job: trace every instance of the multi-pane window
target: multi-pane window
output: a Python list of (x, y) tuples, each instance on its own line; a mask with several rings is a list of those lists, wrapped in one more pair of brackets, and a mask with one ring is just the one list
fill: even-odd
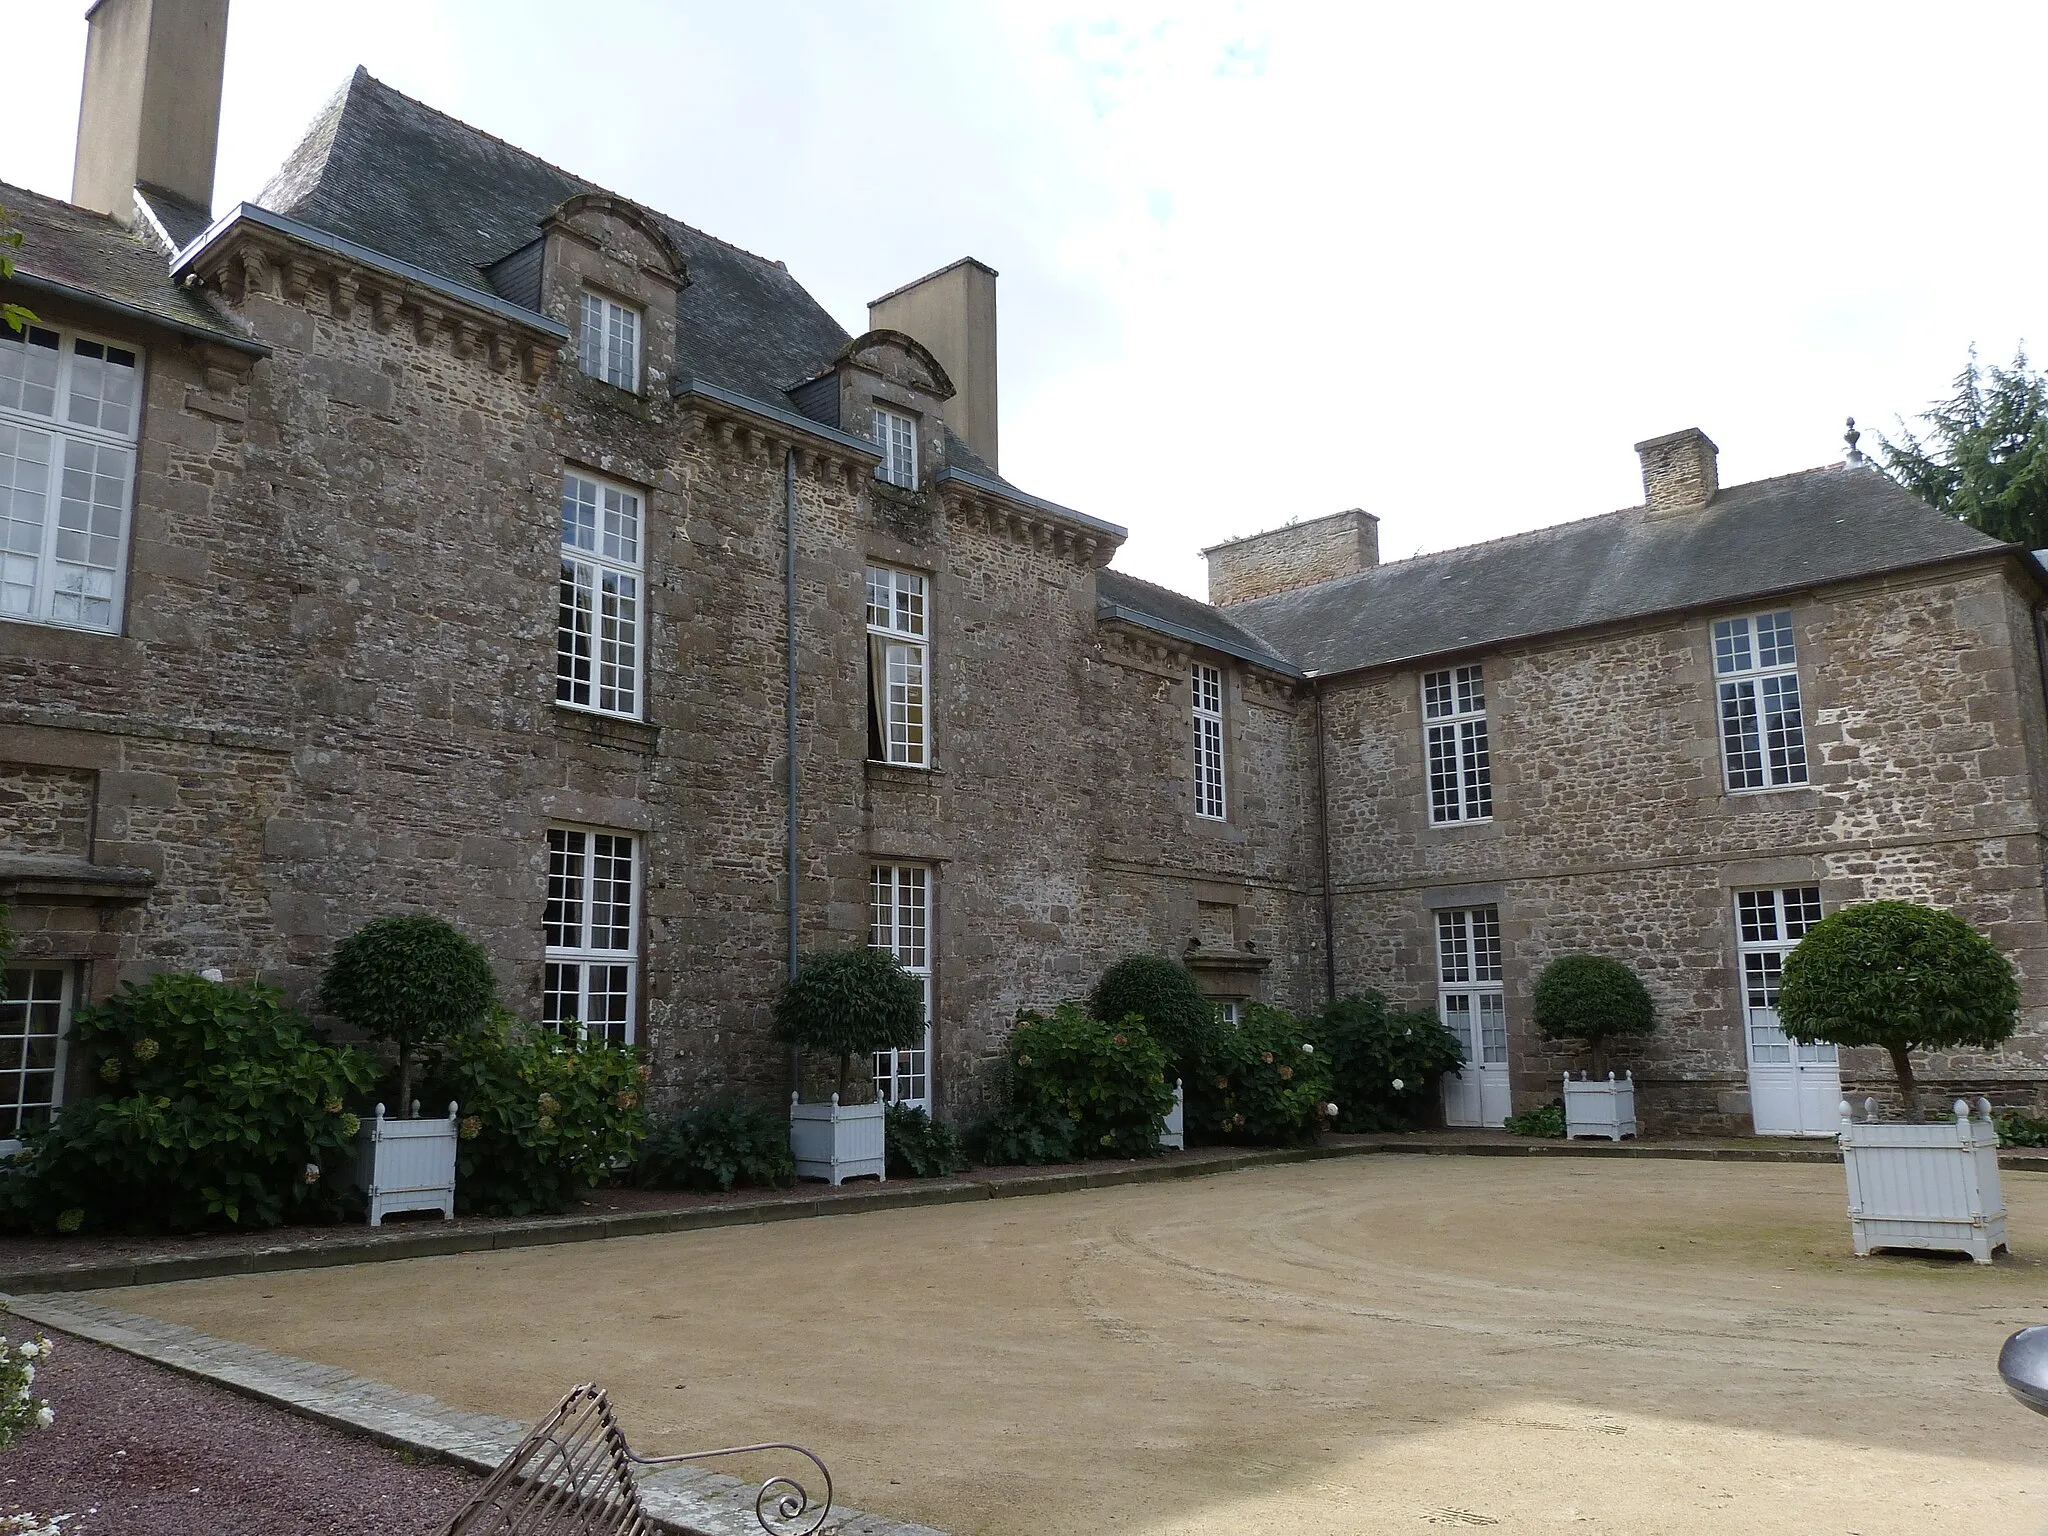
[(561, 550), (556, 673), (558, 703), (636, 718), (641, 713), (642, 591), (642, 499), (637, 493), (571, 470), (564, 475), (561, 505)]
[(1482, 666), (1475, 664), (1423, 674), (1422, 687), (1432, 823), (1484, 820), (1492, 815), (1490, 751)]
[(1791, 615), (1785, 611), (1717, 621), (1712, 628), (1726, 781), (1730, 791), (1758, 790), (1807, 783), (1808, 775)]
[(916, 424), (913, 417), (879, 407), (875, 413), (874, 437), (884, 456), (876, 471), (877, 476), (896, 486), (914, 490), (917, 484)]
[(869, 715), (870, 755), (874, 760), (921, 767), (928, 765), (927, 694), (927, 583), (922, 575), (883, 567), (866, 568), (866, 597), (869, 661)]
[(1493, 905), (1466, 909), (1438, 910), (1436, 916), (1440, 1000), (1444, 1021), (1464, 1044), (1467, 1066), (1505, 1066), (1508, 1061), (1503, 989), (1502, 948), (1498, 910)]
[(1784, 1035), (1777, 1011), (1784, 959), (1821, 917), (1820, 890), (1815, 886), (1739, 891), (1735, 896), (1748, 1048), (1751, 1063), (1762, 1065), (1790, 1065), (1795, 1050), (1801, 1063), (1830, 1063), (1836, 1060), (1836, 1047), (1826, 1044), (1797, 1045)]
[(1195, 794), (1195, 813), (1203, 818), (1226, 819), (1227, 809), (1225, 784), (1222, 674), (1220, 669), (1198, 663), (1193, 667), (1191, 681)]
[(932, 1000), (929, 869), (918, 865), (875, 865), (871, 871), (871, 947), (891, 953), (922, 986), (925, 1027), (922, 1040), (914, 1046), (875, 1052), (873, 1065), (874, 1077), (880, 1096), (888, 1103), (929, 1107)]
[(553, 827), (547, 831), (548, 879), (544, 923), (543, 1019), (561, 1031), (617, 1045), (634, 1044), (639, 900), (635, 839), (629, 834)]
[(108, 632), (119, 629), (141, 395), (141, 364), (135, 351), (53, 329), (28, 324), (19, 334), (0, 326), (0, 616)]
[(582, 295), (578, 354), (580, 370), (589, 376), (630, 391), (638, 390), (639, 332), (639, 312), (587, 290)]
[(17, 1142), (26, 1127), (48, 1123), (61, 1101), (65, 1047), (73, 1001), (74, 972), (67, 966), (26, 966), (5, 971), (4, 997), (0, 997), (0, 1149)]

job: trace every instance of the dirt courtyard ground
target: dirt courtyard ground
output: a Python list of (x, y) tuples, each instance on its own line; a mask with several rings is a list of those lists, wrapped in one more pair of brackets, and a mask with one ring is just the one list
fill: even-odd
[(968, 1536), (1103, 1532), (1318, 1536), (1483, 1527), (1506, 1533), (1909, 1533), (2048, 1529), (2048, 1425), (2003, 1392), (1993, 1362), (2009, 1330), (2048, 1319), (2048, 1176), (2006, 1174), (2017, 1257), (1987, 1268), (1935, 1259), (1851, 1257), (1842, 1173), (1831, 1166), (1373, 1156), (1102, 1191), (115, 1291), (104, 1300), (432, 1394), (463, 1407), (531, 1418), (584, 1378), (610, 1387), (635, 1447), (652, 1453), (774, 1437), (811, 1445), (833, 1465), (844, 1501)]

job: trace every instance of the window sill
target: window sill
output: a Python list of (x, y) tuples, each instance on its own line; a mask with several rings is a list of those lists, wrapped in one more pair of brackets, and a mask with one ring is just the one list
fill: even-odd
[(647, 721), (612, 715), (557, 702), (555, 706), (556, 725), (563, 732), (600, 745), (652, 752), (658, 747), (661, 727)]
[(864, 764), (867, 779), (871, 782), (891, 782), (907, 784), (925, 783), (943, 777), (942, 770), (934, 765), (920, 765), (888, 762), (883, 760), (867, 759)]
[(1820, 799), (1817, 786), (1807, 783), (1739, 790), (1723, 789), (1720, 798), (1726, 813), (1731, 815), (1753, 810), (1805, 809), (1818, 806)]
[(1487, 816), (1448, 821), (1432, 821), (1428, 824), (1431, 831), (1453, 831), (1466, 828), (1489, 827), (1495, 825), (1495, 818)]

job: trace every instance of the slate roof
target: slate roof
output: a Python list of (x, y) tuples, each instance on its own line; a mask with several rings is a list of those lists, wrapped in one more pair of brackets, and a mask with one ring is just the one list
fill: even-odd
[[(360, 68), (314, 120), (301, 142), (257, 199), (259, 205), (471, 287), (492, 288), (482, 268), (535, 240), (540, 220), (576, 192), (606, 190), (388, 87)], [(779, 263), (760, 258), (650, 209), (683, 252), (692, 281), (678, 297), (679, 377), (697, 377), (756, 400), (784, 405), (786, 388), (827, 368), (850, 337)]]
[(1828, 467), (1723, 489), (1703, 509), (1655, 514), (1636, 508), (1392, 563), (1356, 575), (1231, 606), (1223, 613), (1310, 674), (1328, 674), (1463, 651), (1689, 608), (1735, 603), (1772, 593), (1835, 583), (2010, 548), (1931, 508), (1871, 469)]
[(1299, 669), (1257, 636), (1236, 622), (1233, 613), (1113, 569), (1103, 569), (1097, 573), (1097, 610), (1099, 619), (1124, 619), (1150, 629), (1288, 675), (1299, 675)]
[(128, 231), (106, 216), (14, 186), (0, 184), (0, 201), (25, 239), (14, 254), (21, 292), (9, 295), (33, 309), (38, 282), (170, 327), (183, 333), (219, 340), (242, 349), (263, 350), (201, 296), (172, 282), (162, 247), (146, 236)]

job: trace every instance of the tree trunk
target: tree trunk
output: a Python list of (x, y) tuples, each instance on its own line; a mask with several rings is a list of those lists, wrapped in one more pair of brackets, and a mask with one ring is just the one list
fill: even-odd
[(1889, 1048), (1907, 1120), (1919, 1124), (1923, 1119), (1917, 1082), (1913, 1072), (1910, 1056), (1911, 1046), (1894, 1046)]
[(841, 1105), (846, 1104), (850, 1088), (852, 1052), (841, 1052), (838, 1085), (838, 1098)]
[(413, 1063), (409, 1045), (401, 1044), (399, 1048), (398, 1075), (398, 1118), (411, 1118)]

